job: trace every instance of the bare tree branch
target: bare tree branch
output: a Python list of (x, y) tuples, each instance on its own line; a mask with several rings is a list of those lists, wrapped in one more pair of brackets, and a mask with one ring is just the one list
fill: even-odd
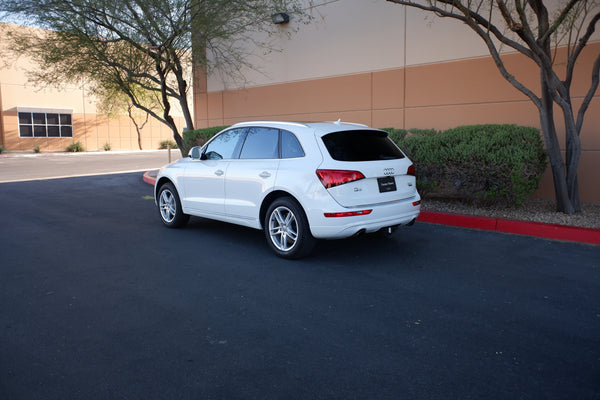
[[(580, 135), (586, 111), (599, 86), (600, 55), (598, 55), (592, 68), (592, 82), (575, 119), (571, 97), (571, 84), (577, 59), (595, 31), (595, 27), (600, 18), (598, 3), (585, 0), (568, 0), (552, 20), (543, 0), (515, 0), (509, 5), (510, 0), (493, 0), (501, 15), (507, 28), (518, 36), (518, 40), (509, 38), (491, 21), (493, 14), (491, 8), (487, 19), (480, 14), (482, 3), (464, 2), (460, 0), (387, 0), (387, 1), (434, 13), (441, 17), (451, 18), (466, 24), (485, 42), (490, 54), (502, 76), (516, 88), (526, 95), (537, 107), (552, 167), (558, 209), (563, 212), (572, 213), (580, 210), (578, 191), (577, 172), (581, 151)], [(515, 78), (506, 68), (491, 36), (524, 55), (538, 64), (541, 87), (541, 96), (536, 95), (533, 91)], [(559, 30), (563, 30), (564, 34), (568, 39), (567, 46), (567, 70), (564, 82), (560, 78), (555, 66), (555, 59), (558, 55), (558, 47), (552, 48), (552, 38), (556, 38), (556, 47), (560, 44)], [(563, 158), (557, 137), (553, 109), (553, 103), (559, 105), (562, 111), (566, 134), (566, 166)], [(582, 27), (592, 9), (595, 13), (588, 24), (584, 34), (579, 38)], [(573, 47), (572, 38), (576, 39), (577, 44)]]

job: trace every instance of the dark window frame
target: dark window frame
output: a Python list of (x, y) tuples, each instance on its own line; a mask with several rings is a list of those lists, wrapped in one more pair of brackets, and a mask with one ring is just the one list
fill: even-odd
[[(73, 138), (72, 111), (52, 109), (34, 108), (29, 109), (25, 108), (21, 110), (17, 109), (18, 124), (19, 138)], [(49, 131), (52, 133), (58, 133), (58, 135), (53, 134), (49, 136)], [(49, 119), (48, 115), (52, 116)]]

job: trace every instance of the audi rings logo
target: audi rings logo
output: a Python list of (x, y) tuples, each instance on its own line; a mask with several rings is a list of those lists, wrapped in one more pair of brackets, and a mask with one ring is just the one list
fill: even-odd
[(383, 173), (384, 173), (385, 176), (390, 176), (395, 174), (395, 172), (394, 168), (385, 168)]

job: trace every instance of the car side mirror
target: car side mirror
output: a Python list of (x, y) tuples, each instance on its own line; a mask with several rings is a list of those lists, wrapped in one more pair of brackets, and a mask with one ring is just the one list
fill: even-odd
[(200, 147), (194, 147), (190, 150), (189, 157), (192, 159), (200, 159)]
[(203, 149), (201, 146), (197, 146), (195, 147), (194, 147), (190, 150), (189, 157), (194, 160), (206, 160), (207, 158)]

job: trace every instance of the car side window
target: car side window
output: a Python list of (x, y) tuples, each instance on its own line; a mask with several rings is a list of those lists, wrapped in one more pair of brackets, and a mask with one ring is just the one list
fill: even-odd
[(296, 158), (305, 156), (303, 149), (295, 135), (288, 131), (281, 130), (281, 158)]
[(231, 129), (220, 134), (208, 143), (207, 147), (204, 153), (207, 159), (215, 160), (222, 159), (228, 159), (237, 158), (242, 136), (244, 129)]
[(254, 127), (249, 129), (248, 129), (245, 141), (241, 150), (240, 159), (276, 159), (279, 157), (278, 152), (279, 130), (271, 128)]

